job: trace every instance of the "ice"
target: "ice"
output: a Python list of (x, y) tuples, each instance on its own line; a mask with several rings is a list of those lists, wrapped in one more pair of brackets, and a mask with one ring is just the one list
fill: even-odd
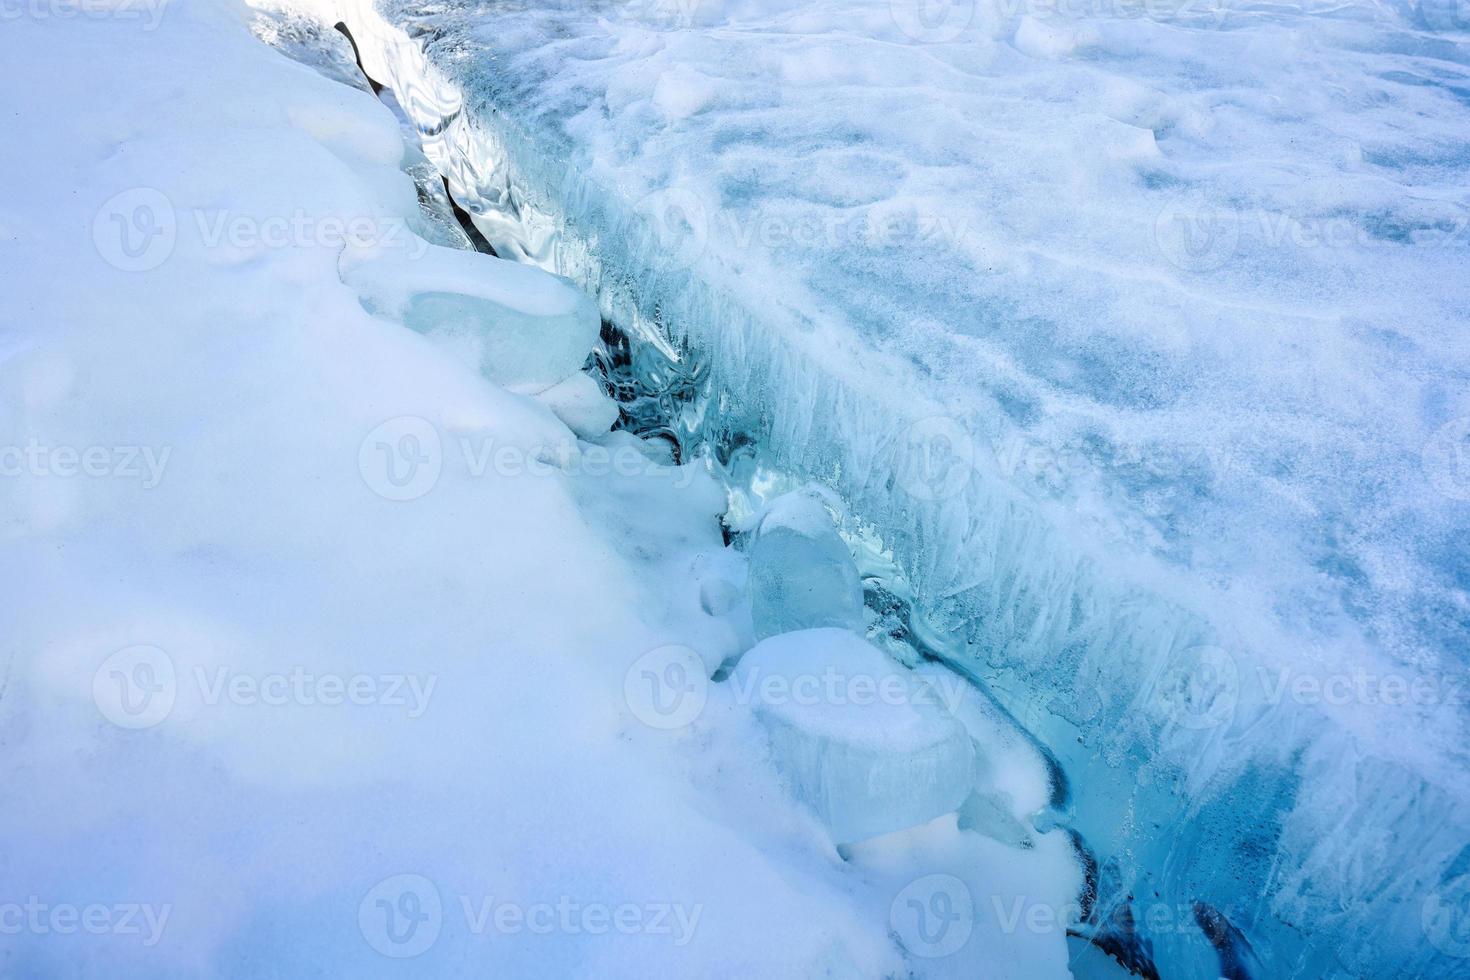
[(579, 371), (598, 335), (600, 321), (594, 304), (576, 288), (530, 267), (481, 254), (418, 242), (376, 250), (371, 254), (345, 256), (343, 281), (357, 288), (365, 310), (421, 333), (491, 380), (519, 391), (535, 393), (564, 381)]
[[(371, 74), (413, 98), (434, 159), (498, 253), (522, 255), (593, 289), (610, 321), (709, 369), (711, 406), (690, 442), (740, 431), (761, 448), (763, 470), (826, 483), (897, 558), (918, 605), (912, 631), (978, 670), (999, 701), (1054, 752), (1076, 789), (1075, 823), (1124, 895), (1164, 895), (1175, 908), (1208, 902), (1283, 976), (1444, 974), (1459, 966), (1423, 931), (1421, 908), (1462, 881), (1467, 799), (1463, 704), (1445, 694), (1463, 672), (1467, 637), (1465, 469), (1456, 465), (1467, 428), (1467, 55), (1465, 25), (1449, 3), (930, 5), (859, 0), (514, 5), (348, 0), (328, 5), (355, 30)], [(1164, 970), (1216, 970), (1209, 939), (1191, 918), (1155, 944)], [(1368, 694), (1322, 697), (1358, 677), (1374, 678)], [(1384, 679), (1427, 696), (1378, 697)]]
[(772, 500), (761, 519), (750, 548), (749, 593), (755, 632), (760, 639), (794, 631), (830, 627), (860, 631), (865, 624), (863, 589), (854, 560), (828, 514), (820, 494), (800, 489)]
[(846, 629), (823, 628), (796, 631), (764, 639), (742, 658), (729, 683), (751, 701), (769, 732), (776, 765), (791, 780), (796, 795), (816, 812), (836, 843), (849, 843), (916, 826), (956, 809), (969, 793), (975, 757), (967, 732), (947, 710), (939, 692), (908, 677), (878, 649)]
[[(647, 653), (678, 644), (711, 668), (751, 645), (743, 556), (721, 537), (726, 495), (705, 468), (621, 430), (580, 441), (555, 412), (591, 429), (591, 388), (568, 379), (594, 338), (566, 281), (477, 254), (430, 247), (401, 127), (380, 100), (291, 61), (250, 37), (248, 12), (226, 0), (195, 0), (150, 18), (103, 4), (8, 11), (0, 38), (0, 86), (46, 93), (7, 108), (13, 138), (0, 140), (0, 231), (0, 633), (0, 784), (0, 974), (22, 977), (344, 976), (951, 976), (977, 973), (999, 947), (1027, 980), (1067, 976), (1062, 935), (1007, 934), (975, 922), (977, 941), (934, 966), (890, 934), (896, 898), (944, 866), (975, 894), (1067, 901), (1081, 886), (1075, 855), (1060, 847), (1017, 861), (953, 826), (922, 829), (845, 861), (769, 765), (760, 721), (713, 684), (704, 711), (678, 731), (648, 725), (624, 683)], [(412, 297), (439, 292), (521, 316), (539, 353), (512, 372), (514, 386), (548, 385), (533, 398), (484, 377), (486, 364), (403, 326)], [(380, 242), (343, 241), (342, 229), (362, 226)]]
[(946, 668), (936, 664), (924, 664), (916, 669), (916, 675), (934, 690), (953, 692), (947, 700), (949, 709), (970, 735), (976, 751), (970, 792), (959, 812), (959, 827), (973, 830), (1013, 846), (1032, 847), (1034, 839), (1034, 821), (1054, 802), (1048, 761), (983, 690), (971, 686)]

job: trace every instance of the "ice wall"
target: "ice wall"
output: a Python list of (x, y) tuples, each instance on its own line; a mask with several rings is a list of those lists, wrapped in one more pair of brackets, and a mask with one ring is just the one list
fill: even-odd
[(1467, 167), (1470, 163), (1470, 75), (1461, 8), (1392, 9), (1379, 5), (757, 3), (453, 4), (421, 14), (416, 3), (339, 2), (329, 13), (351, 25), (370, 74), (396, 91), (458, 199), (496, 249), (566, 273), (597, 292), (606, 317), (675, 355), (688, 351), (711, 368), (714, 409), (693, 424), (757, 433), (771, 466), (828, 483), (897, 558), (919, 602), (915, 639), (971, 667), (1056, 754), (1074, 783), (1075, 823), (1099, 856), (1106, 902), (1131, 901), (1168, 976), (1214, 975), (1218, 962), (1193, 903), (1204, 902), (1249, 939), (1270, 976), (1444, 976), (1468, 973), (1464, 716), (1467, 561)]

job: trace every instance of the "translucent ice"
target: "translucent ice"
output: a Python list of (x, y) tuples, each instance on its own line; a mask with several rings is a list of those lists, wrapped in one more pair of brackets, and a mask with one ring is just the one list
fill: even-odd
[(832, 627), (860, 630), (864, 624), (863, 587), (850, 551), (837, 532), (819, 494), (801, 489), (772, 500), (760, 523), (750, 550), (749, 591), (756, 636), (763, 638), (798, 630)]
[(847, 630), (826, 628), (788, 633), (762, 640), (743, 657), (730, 680), (739, 697), (749, 699), (770, 733), (773, 757), (799, 797), (817, 813), (837, 843), (848, 843), (915, 826), (956, 809), (970, 792), (975, 755), (968, 733), (946, 709), (940, 694), (891, 662), (881, 651)]
[(349, 256), (344, 281), (358, 289), (363, 306), (372, 313), (395, 320), (444, 347), (487, 378), (518, 391), (540, 392), (578, 373), (596, 339), (600, 323), (595, 306), (579, 289), (538, 269), (477, 253), (418, 242), (365, 257)]
[(1016, 846), (1031, 846), (1033, 834), (1032, 819), (1050, 803), (1052, 794), (1047, 761), (1015, 723), (982, 691), (943, 666), (931, 663), (918, 666), (914, 674), (936, 691), (946, 694), (944, 700), (969, 734), (975, 746), (975, 761), (970, 794), (960, 809), (959, 826)]

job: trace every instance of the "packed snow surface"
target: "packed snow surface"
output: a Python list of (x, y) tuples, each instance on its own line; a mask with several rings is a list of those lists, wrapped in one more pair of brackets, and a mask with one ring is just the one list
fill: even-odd
[[(1066, 916), (1085, 884), (1072, 841), (1060, 830), (1023, 843), (959, 821), (967, 771), (946, 802), (839, 851), (748, 700), (712, 674), (755, 644), (741, 556), (720, 534), (726, 496), (699, 464), (679, 466), (625, 431), (602, 388), (579, 371), (599, 328), (591, 299), (563, 278), (472, 251), (395, 116), (323, 37), (221, 0), (151, 7), (28, 8), (0, 30), (0, 86), (11, 134), (0, 148), (0, 583), (0, 786), (0, 974), (6, 977), (493, 976), (510, 977), (1067, 976)], [(1044, 794), (1046, 771), (1013, 725), (987, 745), (1023, 774), (1018, 809)], [(901, 670), (854, 635), (850, 674)], [(970, 759), (958, 703), (952, 716), (932, 719)], [(1017, 927), (1040, 911), (1045, 929)]]
[[(966, 661), (1061, 760), (1077, 793), (1077, 818), (1118, 898), (1154, 895), (1171, 910), (1205, 902), (1252, 938), (1273, 972), (1303, 976), (1441, 974), (1465, 967), (1442, 911), (1470, 920), (1464, 684), (1470, 641), (1470, 189), (1470, 14), (1463, 2), (1121, 3), (704, 0), (534, 3), (323, 0), (312, 5), (353, 29), (369, 73), (395, 91), (455, 194), (500, 254), (524, 256), (596, 290), (605, 316), (710, 366), (718, 426), (754, 433), (770, 467), (828, 484), (898, 560), (922, 612), (912, 626), (929, 646)], [(1203, 910), (1154, 936), (1160, 961), (1216, 970)]]

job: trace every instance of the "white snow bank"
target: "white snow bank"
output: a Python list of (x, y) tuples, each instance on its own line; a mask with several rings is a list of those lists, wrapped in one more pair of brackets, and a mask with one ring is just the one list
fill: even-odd
[[(932, 962), (889, 935), (893, 916), (915, 914), (898, 896), (941, 865), (963, 875), (978, 917), (990, 893), (1029, 894), (1038, 875), (1062, 896), (1078, 890), (1075, 864), (984, 860), (985, 839), (951, 830), (940, 848), (917, 840), (868, 864), (844, 862), (765, 759), (759, 723), (717, 689), (683, 727), (661, 728), (627, 689), (646, 653), (676, 643), (696, 650), (690, 684), (750, 643), (738, 561), (720, 541), (721, 491), (699, 472), (660, 465), (627, 438), (584, 444), (541, 402), (506, 390), (430, 339), (365, 311), (362, 298), (385, 281), (342, 263), (355, 248), (421, 248), (422, 215), (392, 114), (365, 92), (329, 80), (252, 40), (244, 11), (224, 2), (169, 6), (155, 23), (89, 4), (85, 16), (10, 18), (0, 34), (0, 87), (46, 95), (12, 101), (0, 173), (13, 192), (0, 199), (0, 590), (0, 784), (0, 974), (23, 976), (679, 976), (971, 974), (998, 954), (981, 920)], [(564, 282), (468, 254), (435, 259), (457, 291), (565, 325), (550, 332), (555, 367), (516, 380), (558, 381), (585, 324)], [(1002, 975), (1065, 976), (1063, 937), (1020, 933)], [(565, 415), (575, 401), (544, 394)]]

